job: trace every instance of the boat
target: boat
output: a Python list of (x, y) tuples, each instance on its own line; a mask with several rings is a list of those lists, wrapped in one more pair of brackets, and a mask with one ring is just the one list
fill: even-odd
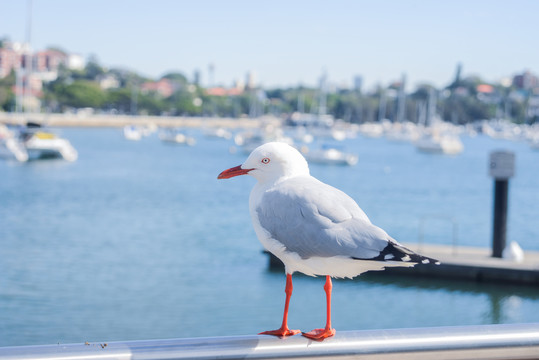
[(37, 131), (25, 139), (24, 143), (30, 159), (49, 158), (62, 158), (73, 163), (79, 157), (77, 152), (67, 139), (61, 138), (54, 133), (42, 131)]
[(436, 132), (427, 133), (418, 139), (415, 143), (416, 148), (420, 151), (430, 153), (440, 153), (453, 155), (462, 152), (464, 147), (460, 139), (457, 135), (449, 134), (440, 134)]
[(0, 124), (0, 156), (4, 158), (15, 158), (17, 161), (24, 162), (28, 160), (28, 153), (23, 143), (19, 139), (17, 135), (6, 126), (4, 124)]
[(38, 124), (29, 123), (27, 126), (22, 128), (17, 131), (10, 131), (6, 133), (0, 143), (1, 145), (3, 154), (11, 157), (20, 162), (25, 162), (29, 160), (48, 158), (62, 158), (68, 161), (75, 161), (78, 157), (78, 153), (68, 140), (60, 137), (56, 134), (44, 129)]
[(351, 166), (357, 164), (358, 160), (358, 156), (350, 153), (345, 152), (338, 147), (327, 144), (318, 149), (310, 150), (307, 147), (300, 149), (309, 163), (314, 163), (330, 165), (344, 165)]
[(159, 139), (164, 142), (178, 144), (182, 144), (192, 146), (196, 144), (196, 140), (192, 137), (187, 136), (178, 129), (169, 128), (159, 130)]
[(241, 148), (243, 153), (248, 154), (261, 145), (268, 142), (283, 142), (293, 146), (294, 140), (290, 137), (286, 136), (282, 128), (271, 125), (267, 125), (261, 129), (252, 129), (239, 133), (234, 136), (234, 141), (235, 145)]
[(139, 141), (142, 137), (142, 131), (138, 126), (132, 125), (128, 125), (123, 128), (124, 137), (128, 140), (135, 141)]
[(364, 136), (372, 138), (376, 138), (381, 137), (384, 133), (384, 128), (383, 124), (379, 123), (371, 122), (367, 122), (360, 125), (359, 126), (359, 132)]
[(206, 137), (211, 138), (217, 138), (229, 140), (232, 138), (232, 132), (231, 132), (224, 128), (220, 127), (217, 128), (211, 127), (207, 128), (205, 128), (203, 132)]
[(401, 123), (390, 123), (385, 133), (386, 138), (391, 141), (398, 142), (410, 142), (412, 143), (418, 140), (420, 136), (420, 129), (417, 125), (409, 121), (405, 121)]
[(335, 126), (335, 118), (331, 115), (322, 113), (318, 114), (301, 113), (295, 112), (288, 117), (285, 122), (285, 126), (288, 131), (290, 131), (295, 128), (303, 128), (302, 132), (309, 134), (315, 138), (320, 138), (331, 139), (341, 141), (347, 138), (347, 134), (345, 130)]
[(424, 121), (420, 122), (420, 126), (416, 127), (415, 136), (417, 136), (414, 144), (419, 151), (430, 153), (439, 153), (453, 155), (463, 152), (464, 146), (459, 136), (460, 128), (451, 123), (443, 121), (436, 111), (436, 95), (434, 89), (430, 89), (428, 101), (426, 105), (426, 111)]

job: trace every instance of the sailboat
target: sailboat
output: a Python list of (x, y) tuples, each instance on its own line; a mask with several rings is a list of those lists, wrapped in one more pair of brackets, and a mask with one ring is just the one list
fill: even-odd
[(427, 126), (423, 128), (423, 134), (415, 141), (415, 145), (418, 150), (422, 152), (433, 153), (440, 153), (453, 155), (462, 152), (464, 147), (458, 135), (451, 132), (443, 121), (435, 116), (436, 96), (432, 88), (429, 93), (428, 106), (426, 120)]
[(20, 162), (48, 158), (60, 158), (72, 162), (78, 159), (78, 153), (68, 140), (62, 138), (56, 134), (42, 128), (40, 124), (29, 122), (27, 125), (13, 131), (10, 130), (4, 131), (4, 136), (0, 140), (0, 154), (8, 158), (13, 158)]
[(305, 113), (303, 110), (303, 98), (301, 94), (298, 100), (298, 112), (294, 112), (285, 122), (288, 131), (303, 135), (306, 134), (312, 136), (308, 142), (312, 142), (312, 138), (328, 138), (341, 141), (347, 138), (347, 134), (345, 130), (339, 129), (335, 127), (335, 119), (331, 114), (327, 114), (327, 75), (325, 72), (321, 75), (318, 94), (318, 112), (311, 110), (311, 113)]
[[(33, 159), (37, 159), (55, 157), (59, 157), (69, 161), (74, 161), (79, 157), (77, 152), (68, 140), (62, 138), (50, 131), (45, 129), (39, 124), (32, 122), (27, 122), (26, 125), (12, 131), (8, 129), (3, 131), (4, 136), (0, 140), (1, 153), (8, 157), (10, 156), (18, 161), (23, 162)], [(22, 100), (17, 97), (17, 109), (23, 108), (26, 102), (28, 93), (31, 93), (30, 80), (32, 73), (32, 53), (30, 45), (31, 11), (31, 2), (29, 2), (27, 42), (26, 66), (25, 71), (26, 81), (22, 81)], [(18, 75), (17, 83), (21, 83)], [(24, 108), (25, 113), (27, 108)]]

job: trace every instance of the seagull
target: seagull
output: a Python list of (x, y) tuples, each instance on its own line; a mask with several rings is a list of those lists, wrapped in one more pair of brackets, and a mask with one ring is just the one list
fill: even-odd
[(368, 271), (378, 271), (392, 266), (409, 267), (418, 263), (427, 264), (431, 263), (440, 264), (437, 260), (420, 255), (400, 244), (382, 229), (372, 224), (365, 213), (352, 198), (343, 192), (312, 177), (306, 160), (295, 148), (287, 144), (278, 142), (269, 142), (258, 147), (251, 153), (243, 164), (223, 171), (218, 175), (218, 179), (226, 179), (242, 175), (250, 175), (257, 180), (250, 194), (249, 201), (249, 208), (255, 232), (262, 245), (284, 263), (286, 276), (285, 292), (286, 296), (282, 325), (279, 329), (261, 332), (260, 334), (277, 336), (282, 338), (298, 334), (301, 330), (291, 330), (288, 326), (288, 308), (293, 289), (292, 282), (292, 274), (298, 272), (311, 276), (326, 276), (324, 288), (326, 295), (326, 327), (302, 333), (306, 338), (321, 341), (334, 335), (336, 331), (331, 325), (331, 306), (332, 278), (352, 278)]

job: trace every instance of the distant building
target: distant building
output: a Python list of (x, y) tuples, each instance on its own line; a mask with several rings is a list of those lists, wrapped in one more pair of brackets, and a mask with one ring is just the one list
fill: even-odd
[(68, 54), (67, 63), (67, 68), (71, 70), (83, 70), (85, 67), (85, 62), (84, 57), (78, 54)]
[(480, 84), (476, 86), (477, 98), (481, 101), (485, 103), (492, 104), (498, 104), (501, 100), (501, 96), (497, 92), (494, 86), (487, 84)]
[(12, 70), (24, 69), (28, 68), (26, 63), (30, 57), (32, 60), (31, 72), (35, 74), (43, 81), (52, 81), (56, 79), (58, 74), (58, 70), (60, 66), (64, 66), (69, 69), (80, 70), (84, 68), (85, 64), (84, 60), (81, 55), (73, 54), (68, 54), (59, 50), (49, 49), (36, 52), (32, 52), (30, 48), (25, 44), (5, 41), (0, 49), (0, 79), (10, 74)]
[(106, 74), (98, 76), (97, 80), (101, 89), (107, 90), (108, 89), (115, 89), (120, 87), (120, 82), (116, 76), (111, 74)]
[(194, 73), (193, 80), (193, 84), (197, 86), (200, 86), (201, 76), (201, 74), (199, 70), (195, 70)]
[(254, 73), (250, 71), (246, 74), (245, 87), (248, 89), (254, 89), (256, 86), (256, 77)]
[(58, 76), (58, 71), (60, 66), (62, 65), (66, 66), (68, 57), (66, 53), (56, 50), (46, 50), (37, 52), (33, 56), (33, 67), (32, 72), (36, 74), (42, 81), (47, 82), (56, 80)]
[(236, 88), (211, 87), (213, 88), (209, 88), (205, 90), (208, 95), (215, 96), (237, 96), (243, 94), (243, 89), (235, 87)]
[(539, 87), (539, 81), (538, 77), (534, 75), (530, 72), (526, 70), (523, 74), (517, 75), (513, 77), (513, 86), (520, 89), (531, 90), (531, 89)]
[(16, 71), (16, 84), (13, 88), (13, 92), (17, 97), (20, 104), (26, 109), (39, 110), (43, 87), (43, 83), (53, 81), (57, 79), (59, 70), (62, 65), (70, 69), (83, 69), (85, 64), (83, 58), (79, 55), (67, 54), (59, 50), (49, 49), (35, 52), (26, 44), (14, 42), (4, 41), (0, 50), (0, 79), (8, 76), (12, 71)]
[(363, 77), (359, 75), (356, 75), (354, 78), (354, 91), (361, 92), (363, 83)]
[(168, 97), (172, 95), (176, 89), (172, 81), (163, 77), (161, 80), (154, 82), (146, 82), (141, 85), (141, 91), (144, 93), (148, 93), (153, 92), (157, 93), (163, 97)]
[(13, 43), (5, 41), (0, 49), (0, 78), (4, 78), (10, 74), (12, 70), (17, 70), (21, 68), (23, 62), (22, 58), (23, 54), (22, 47), (19, 43)]

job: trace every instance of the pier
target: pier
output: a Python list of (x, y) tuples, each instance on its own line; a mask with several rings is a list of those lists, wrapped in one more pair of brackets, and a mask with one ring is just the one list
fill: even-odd
[(519, 262), (504, 258), (492, 257), (492, 249), (486, 248), (459, 246), (450, 246), (426, 244), (420, 245), (408, 245), (410, 249), (440, 260), (441, 264), (433, 266), (416, 266), (412, 268), (391, 268), (385, 270), (395, 274), (425, 276), (468, 280), (482, 282), (502, 282), (516, 284), (539, 285), (539, 252), (531, 251), (525, 251), (523, 261)]
[[(504, 282), (514, 284), (539, 285), (539, 252), (531, 251), (525, 251), (523, 262), (518, 262), (507, 259), (492, 257), (492, 249), (486, 248), (424, 244), (404, 244), (411, 249), (430, 257), (440, 260), (441, 265), (417, 265), (411, 268), (401, 268), (397, 267), (387, 268), (384, 272), (389, 274), (457, 279), (484, 282)], [(284, 268), (279, 259), (268, 253), (269, 257), (269, 268), (274, 269)], [(373, 275), (380, 272), (372, 272)]]
[(69, 359), (101, 360), (108, 359), (248, 359), (342, 359), (363, 358), (368, 359), (407, 360), (436, 359), (440, 360), (465, 359), (539, 359), (539, 324), (512, 324), (510, 325), (494, 325), (358, 331), (338, 331), (334, 337), (318, 342), (299, 336), (282, 339), (270, 336), (247, 336), (135, 341), (121, 342), (87, 342), (79, 344), (62, 344), (38, 346), (0, 347), (0, 359), (38, 360)]

